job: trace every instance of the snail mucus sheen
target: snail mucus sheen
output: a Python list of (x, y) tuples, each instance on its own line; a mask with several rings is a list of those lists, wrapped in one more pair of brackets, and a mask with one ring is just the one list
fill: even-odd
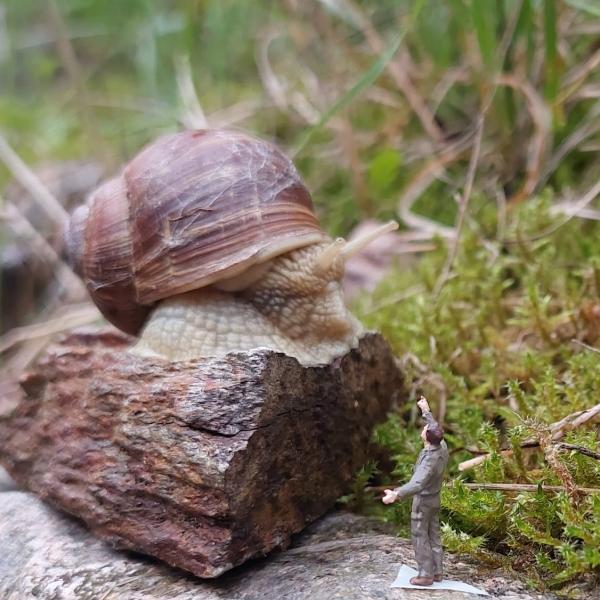
[(135, 354), (177, 360), (222, 356), (230, 352), (266, 348), (290, 355), (306, 366), (327, 363), (356, 345), (364, 329), (345, 307), (341, 285), (345, 260), (375, 237), (397, 226), (393, 222), (361, 239), (348, 242), (340, 238), (333, 240), (318, 225), (310, 196), (291, 161), (272, 144), (242, 133), (222, 130), (198, 130), (164, 136), (142, 150), (117, 177), (100, 186), (72, 215), (65, 235), (73, 268), (83, 279), (94, 302), (106, 318), (124, 332), (140, 337), (130, 351)]

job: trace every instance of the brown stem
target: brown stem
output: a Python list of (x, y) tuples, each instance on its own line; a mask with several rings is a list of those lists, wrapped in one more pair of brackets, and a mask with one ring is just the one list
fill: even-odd
[[(554, 423), (549, 426), (552, 441), (557, 441), (563, 438), (566, 433), (577, 428), (586, 423), (600, 416), (600, 403), (586, 410), (573, 413)], [(459, 471), (464, 471), (476, 467), (488, 458), (490, 454), (483, 454), (483, 455), (464, 461), (458, 465)], [(530, 448), (539, 446), (539, 440), (533, 439), (528, 439), (521, 444), (521, 448)], [(507, 457), (512, 456), (513, 450), (505, 450), (499, 453), (503, 457)]]
[[(479, 489), (484, 490), (513, 492), (517, 493), (524, 492), (535, 492), (540, 489), (544, 492), (558, 492), (567, 491), (564, 486), (548, 485), (522, 484), (512, 483), (461, 483), (465, 488), (475, 490)], [(398, 484), (391, 484), (384, 486), (375, 486), (364, 488), (368, 492), (382, 492), (387, 489), (393, 489)], [(576, 487), (576, 491), (581, 494), (600, 494), (600, 488)]]

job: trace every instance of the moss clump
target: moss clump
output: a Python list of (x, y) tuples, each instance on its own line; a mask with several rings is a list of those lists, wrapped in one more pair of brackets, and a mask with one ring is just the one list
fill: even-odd
[[(372, 296), (360, 299), (355, 310), (367, 325), (384, 332), (405, 366), (412, 398), (423, 392), (438, 412), (444, 406), (446, 437), (451, 449), (450, 480), (442, 495), (445, 545), (451, 550), (470, 553), (487, 561), (511, 566), (539, 585), (570, 592), (569, 584), (600, 577), (600, 495), (578, 493), (576, 488), (600, 488), (600, 461), (571, 448), (566, 449), (550, 437), (550, 425), (577, 411), (592, 407), (600, 399), (600, 354), (586, 347), (600, 344), (600, 224), (550, 216), (549, 198), (540, 198), (510, 212), (502, 241), (495, 238), (495, 211), (481, 201), (474, 218), (462, 233), (457, 255), (447, 281), (438, 281), (448, 255), (443, 243), (408, 270), (393, 272)], [(390, 453), (394, 467), (379, 479), (382, 483), (407, 481), (421, 443), (413, 405), (394, 415), (375, 432), (375, 440)], [(410, 522), (408, 502), (385, 507), (373, 495), (361, 498), (362, 509), (397, 523), (399, 532), (406, 533)], [(465, 482), (558, 485), (565, 491), (509, 492), (466, 488)], [(559, 441), (596, 452), (600, 451), (597, 429), (589, 423), (567, 434)], [(457, 465), (481, 451), (490, 455), (479, 467), (459, 474)]]

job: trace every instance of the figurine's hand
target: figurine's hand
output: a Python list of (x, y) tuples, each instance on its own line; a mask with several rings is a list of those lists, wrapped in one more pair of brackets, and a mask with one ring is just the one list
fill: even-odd
[(384, 495), (381, 501), (385, 504), (390, 504), (397, 500), (398, 496), (398, 494), (392, 490), (388, 489), (384, 490)]
[(431, 412), (430, 409), (428, 402), (425, 398), (424, 396), (421, 396), (419, 400), (417, 402), (418, 407), (420, 408), (422, 413), (429, 412)]

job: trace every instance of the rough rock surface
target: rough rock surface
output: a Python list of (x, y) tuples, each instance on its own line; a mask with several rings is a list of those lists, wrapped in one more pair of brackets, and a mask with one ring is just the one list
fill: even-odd
[[(49, 508), (32, 495), (20, 492), (5, 492), (0, 494), (0, 595), (3, 600), (328, 600), (336, 599), (353, 600), (474, 600), (482, 597), (444, 591), (390, 589), (402, 562), (414, 566), (412, 549), (408, 541), (389, 535), (382, 524), (346, 513), (332, 513), (316, 522), (295, 539), (290, 549), (246, 564), (214, 580), (202, 581), (156, 561), (130, 553), (115, 551), (95, 538), (76, 521)], [(446, 556), (447, 573), (450, 578), (461, 579), (488, 591), (493, 599), (512, 600), (549, 600), (555, 596), (530, 593), (521, 582), (497, 571), (487, 571), (471, 563), (463, 563), (453, 556)]]
[(214, 577), (248, 559), (289, 543), (290, 537), (328, 510), (346, 489), (356, 469), (364, 463), (372, 425), (384, 419), (391, 402), (402, 393), (402, 381), (387, 343), (377, 334), (366, 334), (356, 349), (326, 367), (304, 368), (295, 359), (266, 350), (228, 355), (222, 359), (170, 362), (126, 354), (127, 337), (111, 332), (97, 334), (75, 333), (50, 348), (21, 384), (25, 395), (15, 410), (0, 420), (0, 460), (16, 482), (54, 505), (84, 520), (95, 533), (115, 546), (149, 554), (202, 577)]

